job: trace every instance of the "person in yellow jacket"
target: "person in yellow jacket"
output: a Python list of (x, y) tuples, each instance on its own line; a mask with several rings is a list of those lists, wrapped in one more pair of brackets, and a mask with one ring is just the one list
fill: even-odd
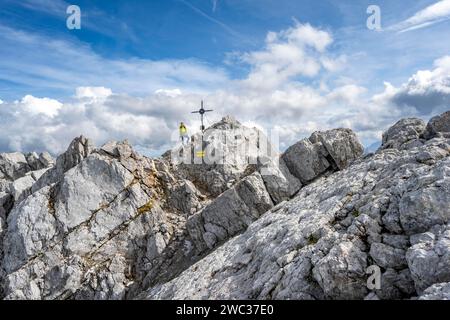
[(182, 122), (181, 122), (179, 127), (180, 139), (184, 146), (186, 140), (186, 144), (189, 143), (189, 137), (187, 131), (187, 129), (184, 123)]

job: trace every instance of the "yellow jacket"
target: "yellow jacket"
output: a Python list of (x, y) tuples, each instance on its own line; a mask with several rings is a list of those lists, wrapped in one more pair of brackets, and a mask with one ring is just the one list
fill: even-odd
[(179, 129), (180, 135), (186, 134), (187, 133), (187, 129), (186, 126), (182, 125), (180, 125)]

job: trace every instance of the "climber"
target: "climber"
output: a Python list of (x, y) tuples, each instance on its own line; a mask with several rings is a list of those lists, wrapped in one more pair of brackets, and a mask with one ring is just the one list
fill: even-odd
[(185, 141), (186, 139), (186, 144), (189, 143), (189, 139), (190, 141), (187, 131), (187, 129), (184, 123), (182, 122), (181, 121), (179, 128), (180, 138), (181, 140), (183, 145), (185, 145)]

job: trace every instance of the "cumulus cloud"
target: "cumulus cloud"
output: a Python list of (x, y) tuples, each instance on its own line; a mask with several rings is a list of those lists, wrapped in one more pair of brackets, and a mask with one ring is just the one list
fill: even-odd
[[(248, 66), (248, 74), (241, 79), (232, 79), (223, 69), (210, 67), (197, 61), (187, 60), (178, 61), (116, 60), (104, 59), (83, 47), (75, 54), (70, 44), (49, 41), (41, 46), (50, 46), (59, 53), (49, 58), (63, 64), (60, 54), (66, 53), (78, 62), (78, 69), (66, 64), (67, 70), (45, 70), (41, 85), (60, 85), (73, 88), (67, 99), (56, 100), (28, 95), (17, 101), (0, 104), (0, 151), (49, 151), (55, 154), (62, 152), (73, 138), (82, 134), (91, 138), (99, 145), (108, 141), (127, 139), (141, 151), (151, 155), (158, 155), (172, 147), (177, 138), (177, 128), (180, 121), (185, 122), (191, 133), (199, 129), (199, 118), (190, 111), (198, 109), (200, 100), (204, 99), (214, 112), (207, 114), (206, 123), (211, 124), (227, 114), (233, 115), (246, 124), (255, 124), (269, 131), (278, 131), (281, 150), (317, 130), (345, 127), (353, 128), (367, 145), (380, 139), (382, 131), (401, 117), (431, 105), (420, 100), (438, 94), (448, 98), (449, 92), (450, 56), (437, 59), (432, 70), (418, 72), (404, 85), (397, 87), (387, 83), (384, 92), (370, 97), (367, 89), (346, 78), (331, 82), (326, 75), (346, 66), (346, 56), (333, 57), (327, 52), (334, 39), (330, 33), (298, 22), (290, 28), (279, 32), (268, 32), (263, 49), (244, 53), (235, 53), (234, 58)], [(15, 68), (23, 67), (32, 75), (43, 71), (47, 61), (34, 61), (25, 57), (21, 61), (6, 59), (17, 64)], [(19, 33), (20, 42), (36, 46), (35, 36)], [(0, 76), (15, 77), (3, 58), (0, 67), (11, 73)], [(37, 80), (21, 75), (18, 80), (26, 82)], [(5, 47), (0, 47), (0, 53), (4, 55)]]
[(389, 28), (392, 30), (403, 32), (414, 30), (429, 26), (438, 22), (450, 19), (450, 0), (441, 0), (419, 11), (409, 18)]
[(251, 72), (244, 81), (244, 85), (252, 89), (259, 89), (266, 90), (276, 88), (293, 78), (301, 76), (310, 77), (316, 76), (322, 68), (322, 63), (329, 67), (335, 64), (331, 59), (324, 56), (324, 51), (333, 41), (332, 37), (328, 32), (317, 29), (308, 24), (301, 24), (297, 22), (295, 26), (279, 32), (269, 32), (266, 37), (264, 50), (242, 54), (240, 58), (251, 66)]
[(14, 102), (22, 108), (27, 112), (32, 115), (42, 114), (52, 118), (57, 115), (63, 104), (56, 100), (47, 98), (37, 98), (30, 95), (26, 95), (20, 102)]
[[(46, 98), (37, 98), (29, 95), (19, 101), (10, 103), (6, 102), (0, 106), (0, 115), (2, 131), (9, 133), (0, 135), (0, 149), (8, 151), (42, 151), (47, 150), (55, 154), (61, 153), (75, 136), (84, 135), (93, 139), (98, 145), (111, 140), (122, 140), (127, 138), (135, 144), (140, 145), (147, 150), (155, 152), (162, 152), (171, 145), (170, 139), (172, 131), (176, 129), (177, 115), (183, 105), (172, 100), (166, 95), (164, 101), (167, 105), (158, 104), (156, 96), (147, 99), (111, 94), (106, 97), (101, 94), (109, 91), (104, 88), (85, 88), (78, 88), (74, 98), (64, 103)], [(157, 107), (167, 107), (159, 112), (155, 112)]]
[(111, 89), (103, 87), (77, 87), (75, 96), (79, 99), (87, 98), (92, 99), (104, 99), (111, 95), (112, 95), (112, 93)]
[(406, 108), (414, 108), (420, 115), (428, 115), (446, 108), (450, 105), (450, 56), (446, 56), (438, 59), (434, 63), (434, 69), (428, 70), (421, 70), (416, 73), (405, 83), (398, 87), (394, 87), (391, 83), (385, 83), (385, 91), (373, 98), (380, 104), (387, 103), (391, 103), (399, 107)]

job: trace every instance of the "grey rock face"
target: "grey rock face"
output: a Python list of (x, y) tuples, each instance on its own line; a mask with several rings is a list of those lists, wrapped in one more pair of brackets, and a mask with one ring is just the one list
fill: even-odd
[[(270, 144), (266, 136), (262, 132), (255, 128), (249, 128), (242, 125), (231, 117), (226, 117), (206, 130), (203, 137), (199, 134), (192, 137), (193, 144), (173, 151), (172, 153), (172, 162), (180, 161), (187, 158), (189, 162), (184, 161), (176, 166), (175, 170), (180, 177), (192, 181), (197, 188), (202, 190), (214, 197), (216, 197), (231, 187), (241, 179), (255, 171), (260, 156), (265, 156), (271, 152), (266, 150), (271, 148)], [(197, 153), (203, 149), (206, 156), (201, 158)]]
[(450, 178), (446, 175), (439, 180), (439, 177), (434, 177), (437, 181), (428, 185), (427, 187), (416, 190), (412, 190), (403, 196), (399, 204), (400, 223), (407, 234), (419, 233), (427, 231), (429, 228), (437, 224), (444, 224), (450, 220), (450, 210), (449, 206), (450, 200)]
[(205, 196), (199, 191), (197, 189), (193, 183), (188, 180), (184, 180), (180, 183), (176, 183), (170, 186), (168, 203), (170, 207), (176, 209), (182, 213), (188, 216), (194, 213), (202, 208), (201, 200), (205, 199)]
[[(159, 159), (149, 159), (134, 152), (128, 142), (111, 142), (97, 149), (85, 138), (77, 138), (50, 169), (30, 170), (42, 156), (23, 155), (28, 169), (16, 179), (0, 178), (4, 182), (0, 196), (0, 297), (8, 299), (372, 299), (445, 299), (448, 295), (450, 248), (449, 223), (450, 139), (440, 134), (430, 140), (420, 139), (420, 122), (402, 121), (385, 136), (389, 147), (361, 159), (363, 150), (355, 135), (348, 128), (317, 132), (288, 149), (280, 158), (262, 156), (259, 143), (262, 137), (257, 130), (246, 128), (228, 116), (212, 127), (222, 129), (222, 133), (211, 136), (206, 142), (217, 147), (225, 141), (225, 151), (239, 157), (238, 147), (229, 141), (240, 141), (249, 148), (255, 164), (237, 161), (223, 164), (201, 164), (183, 165), (171, 163), (167, 155)], [(374, 265), (381, 268), (381, 288), (372, 290), (368, 286), (368, 268)], [(414, 147), (409, 143), (413, 141), (421, 141)]]
[(302, 186), (302, 184), (299, 179), (298, 179), (292, 175), (284, 162), (284, 160), (280, 158), (278, 164), (273, 161), (268, 161), (262, 165), (259, 171), (265, 184), (266, 188), (272, 199), (275, 203), (279, 203), (285, 200), (288, 200), (294, 196), (294, 194), (298, 192)]
[(304, 139), (290, 147), (282, 156), (283, 159), (291, 173), (296, 177), (304, 184), (308, 183), (322, 174), (327, 171), (341, 170), (348, 166), (353, 161), (360, 157), (363, 153), (364, 149), (354, 133), (348, 129), (336, 129), (324, 132), (316, 132), (308, 139)]
[(4, 242), (4, 253), (3, 266), (6, 272), (9, 273), (17, 269), (22, 264), (46, 247), (48, 241), (52, 239), (56, 233), (56, 219), (49, 213), (49, 209), (47, 205), (48, 200), (45, 193), (38, 193), (33, 195), (12, 210), (7, 219), (8, 227)]
[(29, 166), (24, 154), (17, 152), (16, 153), (2, 154), (0, 156), (0, 166), (3, 179), (14, 180), (23, 176), (30, 171)]
[[(82, 136), (74, 139), (70, 144), (67, 150), (57, 158), (54, 166), (44, 174), (40, 178), (37, 182), (33, 185), (32, 192), (35, 192), (41, 188), (52, 184), (59, 181), (62, 177), (64, 173), (74, 167), (90, 154), (93, 150), (93, 146), (92, 141)], [(42, 158), (47, 160), (43, 160), (44, 162), (48, 160), (47, 156), (43, 154)]]
[(423, 143), (420, 139), (421, 135), (425, 132), (426, 123), (422, 120), (417, 118), (407, 118), (399, 121), (393, 126), (383, 133), (382, 144), (379, 150), (390, 149), (397, 149), (401, 150), (422, 145)]
[(351, 163), (362, 155), (364, 151), (364, 148), (353, 131), (349, 129), (335, 129), (316, 133), (309, 139), (315, 141), (313, 142), (320, 141), (339, 170), (343, 170)]
[(433, 138), (439, 134), (443, 134), (445, 136), (449, 137), (450, 135), (450, 111), (448, 111), (440, 115), (435, 117), (431, 119), (427, 125), (426, 129), (424, 133), (424, 138), (429, 139)]
[(435, 283), (448, 282), (450, 281), (450, 226), (439, 226), (437, 225), (430, 230), (430, 233), (423, 235), (419, 238), (416, 238), (416, 242), (412, 247), (408, 249), (407, 256), (408, 265), (415, 283), (416, 288), (419, 293), (421, 293), (427, 288)]
[(4, 153), (0, 154), (0, 180), (4, 179), (5, 180), (13, 181), (23, 177), (30, 172), (48, 168), (53, 165), (53, 160), (48, 153), (43, 153), (39, 156), (35, 153), (24, 154), (19, 152), (13, 153)]
[(291, 173), (296, 177), (304, 184), (308, 183), (331, 167), (331, 165), (326, 158), (326, 151), (322, 144), (318, 143), (314, 144), (309, 140), (305, 139), (288, 148), (286, 152), (281, 156)]
[[(15, 153), (7, 153), (0, 154), (0, 283), (3, 283), (3, 280), (6, 275), (3, 265), (3, 258), (5, 250), (5, 243), (4, 239), (7, 229), (7, 219), (14, 205), (18, 205), (20, 202), (31, 194), (31, 187), (40, 176), (53, 165), (53, 160), (47, 152), (40, 155), (33, 153), (24, 154), (17, 152)], [(4, 296), (3, 287), (0, 285), (0, 297)], [(38, 207), (33, 210), (39, 210)], [(36, 226), (37, 230), (40, 227)]]
[(244, 230), (262, 214), (270, 209), (273, 205), (272, 201), (265, 187), (260, 174), (256, 173), (245, 178), (229, 190), (225, 192), (209, 205), (187, 220), (187, 228), (196, 248), (200, 252), (211, 249), (217, 244), (225, 240), (230, 238), (239, 232)]
[[(364, 159), (355, 160), (348, 169), (321, 176), (300, 189), (293, 199), (276, 206), (255, 221), (242, 233), (235, 236), (170, 281), (152, 286), (140, 297), (151, 299), (220, 299), (224, 298), (241, 299), (335, 299), (342, 298), (363, 299), (370, 296), (385, 299), (398, 299), (415, 297), (435, 282), (448, 282), (446, 259), (449, 246), (445, 243), (444, 230), (422, 244), (430, 236), (414, 234), (419, 230), (429, 231), (432, 225), (446, 223), (445, 203), (448, 195), (447, 183), (450, 176), (450, 154), (449, 141), (444, 138), (429, 140), (417, 148), (404, 150), (388, 149)], [(381, 289), (370, 292), (367, 286), (367, 267), (373, 264), (382, 268)], [(408, 199), (411, 193), (432, 190), (434, 198), (429, 201), (417, 199), (416, 206), (429, 206), (430, 210), (415, 209)], [(319, 138), (301, 144), (302, 148), (308, 146), (308, 155)], [(423, 152), (431, 155), (426, 162), (416, 161)], [(294, 175), (301, 171), (290, 170)], [(407, 214), (406, 203), (411, 210)], [(428, 268), (431, 263), (435, 269)]]
[(31, 175), (27, 175), (23, 177), (16, 180), (10, 185), (10, 189), (9, 191), (10, 193), (13, 197), (15, 201), (18, 201), (20, 198), (28, 196), (31, 192), (31, 188), (35, 181)]
[(388, 245), (380, 243), (372, 243), (370, 250), (370, 255), (374, 260), (377, 265), (384, 268), (392, 268), (401, 269), (407, 266), (405, 255), (406, 253), (404, 250), (392, 247)]
[(318, 261), (313, 270), (313, 276), (317, 281), (327, 297), (338, 299), (360, 299), (365, 296), (367, 292), (365, 275), (367, 264), (367, 255), (364, 251), (360, 249), (357, 243), (346, 241), (338, 244), (332, 248), (326, 256)]
[(436, 284), (432, 286), (425, 290), (423, 294), (418, 298), (421, 300), (450, 300), (450, 282), (446, 283), (442, 283)]
[[(76, 157), (66, 157), (69, 161), (59, 162), (74, 164), (70, 159), (82, 160), (76, 166), (66, 172), (58, 183), (39, 189), (13, 208), (7, 219), (7, 228), (4, 238), (4, 254), (2, 266), (6, 272), (4, 288), (4, 293), (8, 299), (51, 299), (64, 297), (110, 299), (124, 298), (126, 287), (133, 279), (130, 272), (131, 266), (139, 256), (138, 252), (146, 252), (146, 235), (152, 227), (152, 221), (146, 216), (158, 208), (152, 201), (154, 195), (151, 189), (152, 162), (136, 155), (127, 144), (116, 144), (119, 154), (113, 157), (100, 151), (90, 154), (83, 160)], [(126, 168), (134, 165), (136, 169), (131, 172)], [(134, 249), (129, 248), (131, 239), (133, 239)], [(86, 155), (84, 148), (80, 154)]]

